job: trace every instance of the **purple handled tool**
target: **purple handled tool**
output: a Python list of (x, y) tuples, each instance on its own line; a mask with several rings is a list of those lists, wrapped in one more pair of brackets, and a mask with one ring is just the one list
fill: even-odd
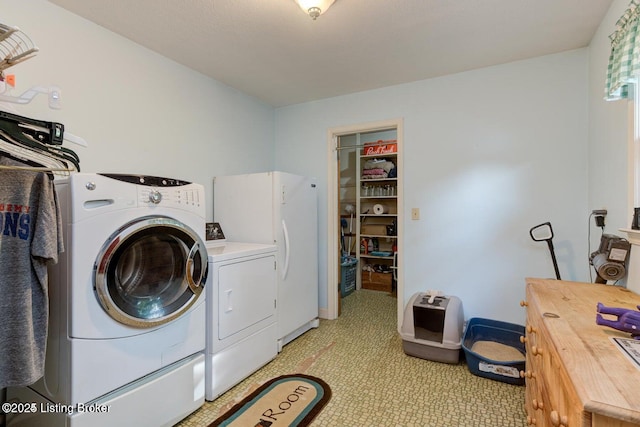
[[(607, 326), (621, 331), (630, 333), (634, 339), (640, 340), (640, 311), (623, 308), (606, 307), (602, 303), (598, 303), (597, 308), (596, 323), (599, 325)], [(600, 313), (604, 314), (617, 316), (617, 320), (604, 319)], [(640, 304), (638, 307), (640, 310)]]

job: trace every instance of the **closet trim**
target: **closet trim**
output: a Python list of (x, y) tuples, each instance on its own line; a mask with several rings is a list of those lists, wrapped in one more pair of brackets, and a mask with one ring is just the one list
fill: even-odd
[[(403, 238), (404, 231), (403, 208), (403, 181), (404, 171), (403, 158), (404, 154), (403, 141), (403, 118), (394, 119), (337, 127), (328, 129), (327, 134), (328, 177), (327, 184), (327, 232), (328, 236), (327, 247), (327, 309), (320, 309), (320, 317), (328, 319), (336, 319), (338, 315), (339, 289), (339, 237), (340, 225), (338, 207), (339, 209), (338, 154), (338, 137), (351, 134), (375, 132), (395, 128), (397, 133), (398, 155), (398, 169), (401, 173), (398, 178), (398, 219), (398, 246), (402, 254), (404, 249)], [(399, 270), (397, 284), (397, 329), (399, 333), (402, 323), (405, 297), (404, 296), (404, 275), (403, 256), (398, 259)], [(354, 145), (347, 148), (353, 148), (358, 146)]]

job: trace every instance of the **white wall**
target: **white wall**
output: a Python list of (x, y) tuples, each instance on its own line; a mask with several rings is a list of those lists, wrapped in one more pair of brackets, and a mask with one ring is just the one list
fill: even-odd
[[(589, 84), (589, 209), (607, 208), (608, 212), (606, 219), (606, 232), (620, 235), (618, 228), (629, 228), (632, 213), (627, 206), (628, 177), (627, 164), (627, 148), (628, 120), (627, 111), (628, 101), (607, 101), (603, 100), (608, 61), (611, 50), (609, 35), (614, 32), (617, 19), (622, 15), (629, 5), (629, 0), (615, 0), (608, 11), (590, 45)], [(592, 239), (592, 249), (595, 250), (599, 241), (600, 233), (595, 233)]]
[[(276, 168), (316, 176), (319, 182), (321, 214), (326, 210), (327, 192), (327, 128), (404, 117), (405, 234), (404, 239), (405, 303), (414, 292), (436, 288), (461, 298), (467, 318), (481, 317), (524, 323), (524, 311), (517, 305), (524, 296), (524, 278), (528, 276), (553, 277), (554, 272), (546, 244), (532, 242), (528, 233), (531, 226), (550, 220), (556, 234), (554, 241), (563, 279), (586, 280), (588, 276), (586, 234), (588, 97), (587, 92), (588, 50), (582, 49), (564, 53), (433, 79), (283, 108), (276, 109)], [(320, 305), (327, 305), (326, 217), (320, 214)], [(421, 221), (411, 221), (411, 207), (421, 208)]]
[[(89, 148), (69, 146), (80, 155), (82, 171), (149, 174), (182, 179), (205, 184), (208, 197), (212, 192), (212, 180), (215, 175), (267, 171), (273, 168), (274, 109), (240, 92), (184, 67), (43, 0), (0, 0), (1, 23), (17, 26), (33, 40), (40, 50), (35, 57), (8, 69), (7, 73), (16, 74), (17, 84), (12, 93), (17, 96), (33, 86), (58, 85), (62, 90), (62, 110), (52, 110), (47, 107), (47, 98), (40, 95), (27, 105), (15, 105), (20, 115), (63, 123), (68, 131), (87, 140)], [(212, 220), (212, 203), (207, 203), (207, 219)]]

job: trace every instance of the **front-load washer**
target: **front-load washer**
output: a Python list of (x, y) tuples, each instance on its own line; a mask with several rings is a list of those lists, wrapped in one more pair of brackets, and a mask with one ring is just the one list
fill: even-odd
[(278, 352), (277, 343), (276, 311), (277, 297), (277, 270), (276, 259), (277, 249), (275, 245), (213, 241), (207, 243), (209, 270), (206, 287), (207, 299), (207, 315), (205, 369), (205, 399), (211, 401), (275, 358)]
[[(101, 421), (114, 422), (132, 404), (149, 400), (171, 392), (173, 405), (159, 405), (152, 414), (133, 411), (127, 425), (140, 416), (144, 420), (135, 425), (172, 425), (204, 403), (204, 361), (206, 309), (204, 288), (208, 266), (208, 259), (204, 242), (205, 222), (204, 186), (174, 179), (137, 175), (77, 173), (55, 183), (61, 210), (66, 251), (49, 273), (50, 318), (44, 377), (21, 394), (32, 391), (47, 402), (70, 408), (71, 419), (78, 415), (78, 405), (99, 401), (110, 402), (109, 416)], [(166, 390), (171, 383), (187, 392), (179, 394)], [(96, 417), (86, 425), (100, 425)], [(119, 389), (127, 396), (126, 400), (118, 396)]]

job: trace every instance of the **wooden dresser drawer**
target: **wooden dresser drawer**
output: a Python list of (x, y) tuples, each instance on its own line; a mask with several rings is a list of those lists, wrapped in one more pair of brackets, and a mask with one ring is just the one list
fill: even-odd
[(526, 349), (525, 382), (525, 408), (529, 425), (541, 426), (588, 427), (628, 427), (640, 424), (640, 372), (614, 346), (609, 337), (614, 336), (629, 337), (628, 334), (595, 324), (596, 305), (599, 301), (606, 305), (634, 309), (640, 302), (640, 296), (621, 288), (612, 286), (539, 279), (527, 279), (526, 296), (526, 305), (527, 314), (525, 342)]

